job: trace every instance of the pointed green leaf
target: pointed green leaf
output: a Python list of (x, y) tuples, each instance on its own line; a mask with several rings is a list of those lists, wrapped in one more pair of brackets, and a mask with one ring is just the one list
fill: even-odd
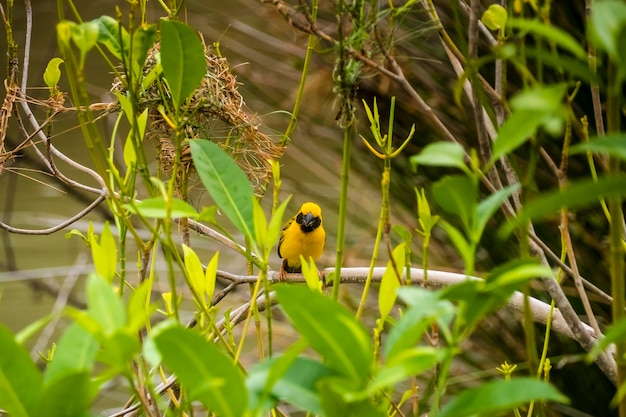
[(114, 56), (120, 60), (123, 60), (123, 52), (128, 53), (130, 42), (130, 38), (128, 33), (124, 27), (116, 20), (109, 16), (102, 16), (99, 18), (94, 20), (98, 26), (98, 42), (103, 44)]
[(478, 192), (476, 184), (472, 180), (465, 176), (459, 175), (447, 176), (437, 182), (433, 187), (433, 195), (438, 204), (447, 212), (451, 214), (457, 215), (460, 219), (466, 231), (470, 232), (473, 228), (473, 223), (474, 213), (478, 197)]
[(206, 72), (206, 65), (203, 46), (196, 31), (186, 24), (176, 21), (162, 20), (160, 24), (161, 36), (161, 64), (172, 95), (172, 100), (175, 107), (179, 107), (182, 102), (190, 96), (199, 85)]
[(144, 24), (135, 30), (132, 36), (132, 56), (131, 61), (136, 83), (140, 82), (148, 53), (155, 43), (157, 35), (157, 27), (153, 24)]
[(491, 291), (505, 289), (509, 295), (522, 284), (532, 279), (539, 278), (554, 278), (554, 273), (548, 266), (544, 265), (533, 259), (517, 259), (508, 262), (505, 264), (493, 269), (485, 278), (485, 285), (483, 291)]
[(36, 416), (35, 411), (42, 392), (42, 376), (30, 357), (29, 353), (20, 345), (16, 341), (10, 331), (0, 324), (0, 367), (0, 407), (12, 417), (23, 417)]
[(556, 84), (536, 87), (522, 91), (511, 100), (511, 106), (514, 110), (511, 115), (500, 128), (493, 147), (491, 163), (516, 149), (529, 139), (539, 127), (555, 117), (562, 118), (565, 114), (562, 101), (567, 88), (566, 84)]
[(447, 350), (441, 348), (425, 347), (418, 347), (405, 350), (394, 356), (380, 368), (368, 386), (367, 391), (369, 395), (375, 395), (383, 389), (394, 386), (411, 377), (416, 376), (432, 368), (437, 364), (442, 361), (445, 356), (449, 354)]
[(454, 306), (447, 300), (441, 300), (439, 293), (415, 287), (405, 287), (398, 289), (398, 294), (401, 299), (409, 305), (409, 309), (405, 312), (395, 325), (390, 331), (383, 346), (383, 354), (387, 361), (391, 361), (396, 355), (400, 355), (405, 349), (413, 349), (423, 336), (425, 331), (430, 328), (431, 323), (439, 323), (441, 328), (446, 327), (451, 320), (454, 314)]
[(545, 38), (545, 40), (567, 50), (580, 59), (586, 59), (587, 53), (578, 40), (564, 30), (556, 26), (547, 24), (538, 19), (532, 19), (512, 18), (507, 21), (509, 27), (518, 29), (525, 32), (530, 32), (537, 36)]
[(138, 332), (149, 322), (151, 314), (156, 310), (157, 306), (150, 303), (150, 298), (152, 287), (152, 281), (149, 279), (142, 282), (139, 286), (135, 288), (129, 299), (126, 309), (128, 321), (127, 327), (129, 331), (133, 333)]
[(159, 218), (163, 219), (168, 218), (183, 218), (181, 217), (195, 218), (199, 213), (190, 205), (184, 201), (173, 197), (170, 201), (171, 204), (169, 214), (168, 211), (168, 206), (166, 200), (162, 197), (155, 197), (141, 201), (133, 206), (129, 204), (124, 206), (132, 213), (139, 214), (145, 217), (154, 218)]
[(108, 220), (104, 225), (99, 241), (92, 237), (91, 242), (91, 250), (95, 268), (98, 274), (109, 282), (112, 282), (115, 276), (117, 269), (117, 245), (109, 225)]
[(218, 415), (226, 417), (241, 417), (247, 408), (248, 397), (243, 377), (230, 358), (202, 336), (192, 330), (177, 326), (171, 326), (157, 332), (152, 337), (165, 364), (178, 378), (181, 384), (186, 390), (191, 401), (197, 400), (202, 402), (208, 409), (213, 411)]
[(626, 27), (626, 4), (619, 0), (608, 0), (606, 1), (594, 2), (592, 6), (590, 20), (590, 32), (597, 46), (601, 49), (608, 52), (611, 57), (619, 60), (620, 56), (623, 52), (623, 42), (624, 30)]
[(206, 291), (204, 270), (198, 256), (191, 248), (184, 244), (183, 245), (184, 263), (187, 274), (189, 278), (189, 283), (199, 300), (195, 300), (206, 307), (206, 300), (205, 295)]
[(465, 163), (465, 152), (463, 148), (460, 144), (452, 142), (436, 142), (426, 145), (419, 154), (410, 157), (410, 161), (415, 170), (418, 165), (449, 167), (455, 167), (467, 171), (468, 169)]
[(505, 201), (510, 196), (519, 189), (519, 184), (515, 184), (504, 188), (488, 196), (487, 198), (480, 202), (476, 208), (476, 219), (473, 232), (473, 241), (478, 242), (489, 220)]
[(518, 216), (503, 227), (500, 233), (505, 234), (510, 233), (513, 229), (522, 225), (529, 220), (534, 220), (551, 215), (559, 211), (563, 207), (568, 207), (569, 210), (575, 210), (586, 207), (599, 202), (599, 199), (626, 195), (626, 177), (618, 176), (608, 176), (600, 178), (596, 181), (592, 179), (587, 179), (569, 183), (566, 189), (562, 190), (556, 190), (542, 194), (541, 196), (527, 204)]
[(270, 376), (274, 366), (279, 365), (282, 357), (268, 359), (251, 369), (246, 382), (249, 392), (257, 398), (265, 397), (267, 402), (264, 407), (264, 412), (276, 405), (279, 401), (291, 404), (304, 411), (317, 415), (322, 415), (322, 410), (317, 389), (317, 384), (325, 378), (338, 375), (334, 371), (325, 365), (309, 358), (303, 357), (295, 357), (290, 363), (288, 368), (276, 382), (272, 384), (270, 392), (266, 392), (266, 382)]
[(382, 278), (379, 290), (378, 304), (381, 321), (385, 321), (388, 315), (391, 311), (395, 303), (397, 296), (396, 291), (401, 285), (400, 281), (404, 273), (406, 249), (406, 244), (400, 244), (393, 250), (392, 254), (394, 262), (389, 261)]
[(570, 153), (573, 154), (588, 152), (597, 154), (608, 155), (619, 159), (626, 162), (626, 134), (613, 134), (602, 137), (598, 137), (592, 138), (587, 142), (582, 143), (575, 145), (570, 148)]
[(36, 415), (50, 417), (71, 417), (86, 416), (93, 399), (93, 391), (90, 378), (90, 372), (69, 372), (65, 373), (59, 378), (55, 379), (54, 383), (46, 385), (45, 390), (38, 405), (38, 411)]
[(199, 139), (190, 141), (190, 145), (194, 164), (205, 187), (218, 206), (237, 228), (241, 232), (252, 242), (256, 241), (254, 233), (253, 215), (253, 200), (254, 196), (252, 188), (248, 179), (244, 173), (228, 154), (217, 145), (207, 140)]
[(324, 359), (327, 364), (337, 371), (350, 378), (353, 382), (360, 384), (369, 373), (372, 365), (373, 348), (371, 340), (367, 332), (351, 313), (331, 299), (318, 292), (311, 290), (307, 287), (291, 286), (280, 286), (275, 289), (283, 309), (289, 317), (300, 334)]
[(91, 374), (95, 363), (95, 356), (99, 346), (94, 336), (78, 324), (73, 322), (63, 334), (57, 344), (53, 358), (46, 370), (45, 375), (45, 381), (46, 385), (54, 385), (57, 381), (62, 379), (69, 375), (84, 373)]
[(509, 381), (503, 380), (498, 380), (486, 383), (476, 388), (465, 391), (458, 395), (442, 408), (439, 417), (458, 417), (473, 416), (478, 414), (487, 415), (504, 412), (532, 401), (553, 401), (567, 403), (568, 399), (551, 385), (545, 382), (530, 378), (514, 378)]
[(96, 273), (91, 273), (87, 280), (86, 290), (88, 307), (88, 315), (99, 324), (101, 333), (108, 336), (124, 326), (126, 318), (124, 306), (121, 299), (114, 291), (111, 285)]

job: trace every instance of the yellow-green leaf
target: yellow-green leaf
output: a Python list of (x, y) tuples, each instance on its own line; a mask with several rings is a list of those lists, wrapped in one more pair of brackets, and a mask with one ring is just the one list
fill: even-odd
[(48, 63), (45, 71), (43, 75), (43, 79), (47, 86), (52, 89), (57, 85), (60, 79), (61, 74), (60, 67), (59, 69), (60, 64), (64, 62), (61, 58), (56, 57), (51, 59)]
[(405, 252), (406, 250), (405, 243), (402, 243), (393, 250), (392, 254), (395, 265), (395, 270), (392, 261), (388, 262), (386, 269), (383, 275), (379, 291), (379, 297), (378, 301), (381, 318), (381, 321), (384, 321), (392, 309), (397, 297), (396, 289), (400, 287), (400, 281), (405, 265)]
[(112, 233), (108, 222), (105, 222), (99, 241), (93, 235), (91, 239), (91, 250), (96, 272), (108, 282), (111, 283), (115, 275), (117, 267), (117, 247), (115, 239)]

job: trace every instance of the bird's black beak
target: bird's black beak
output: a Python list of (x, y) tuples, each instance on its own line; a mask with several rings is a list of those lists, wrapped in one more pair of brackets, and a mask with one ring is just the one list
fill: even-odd
[(310, 229), (314, 228), (315, 224), (315, 219), (311, 212), (309, 212), (303, 216), (302, 226), (306, 228), (310, 228)]

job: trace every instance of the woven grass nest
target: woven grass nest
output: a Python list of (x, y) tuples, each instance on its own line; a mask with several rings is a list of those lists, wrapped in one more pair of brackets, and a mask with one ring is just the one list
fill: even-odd
[[(238, 90), (238, 84), (226, 59), (216, 54), (213, 48), (205, 46), (206, 73), (200, 85), (189, 100), (184, 103), (182, 109), (187, 116), (184, 128), (186, 138), (203, 138), (219, 144), (236, 162), (247, 175), (250, 180), (257, 195), (262, 195), (272, 174), (269, 160), (279, 159), (285, 150), (259, 129), (260, 123), (257, 118), (246, 113), (244, 100)], [(172, 174), (172, 170), (175, 152), (175, 133), (158, 110), (159, 105), (172, 108), (170, 94), (165, 83), (154, 82), (140, 95), (139, 110), (148, 109), (148, 124), (146, 128), (146, 136), (155, 144), (161, 173)], [(184, 145), (181, 160), (181, 168), (190, 175), (195, 171), (188, 147)], [(144, 68), (144, 75), (148, 74), (158, 62), (159, 47), (158, 43), (150, 52)], [(122, 80), (116, 78), (112, 90), (124, 93), (125, 88)], [(163, 103), (164, 95), (169, 103)]]

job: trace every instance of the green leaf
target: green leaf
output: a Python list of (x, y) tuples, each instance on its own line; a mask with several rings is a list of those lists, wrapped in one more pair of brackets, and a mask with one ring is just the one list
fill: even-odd
[(601, 354), (612, 344), (620, 340), (624, 340), (626, 337), (626, 318), (623, 318), (618, 321), (610, 326), (604, 333), (604, 337), (599, 340), (588, 354), (586, 358), (588, 362), (592, 362)]
[(511, 221), (500, 230), (500, 234), (508, 234), (514, 229), (524, 224), (529, 220), (534, 220), (551, 215), (559, 211), (562, 207), (566, 207), (570, 210), (574, 210), (586, 207), (599, 202), (600, 199), (615, 196), (622, 196), (626, 194), (626, 177), (620, 176), (608, 176), (600, 178), (596, 181), (592, 179), (587, 179), (569, 183), (566, 189), (553, 191), (544, 193), (538, 198), (528, 203), (515, 219)]
[(86, 372), (69, 372), (56, 379), (54, 383), (46, 385), (43, 395), (38, 405), (38, 411), (36, 415), (50, 417), (71, 417), (86, 416), (93, 398), (93, 392), (90, 379), (90, 373)]
[(217, 268), (218, 266), (219, 252), (215, 252), (215, 253), (207, 265), (204, 278), (205, 280), (205, 293), (209, 303), (210, 303), (214, 294), (216, 284)]
[(207, 140), (198, 139), (189, 141), (194, 164), (205, 187), (218, 206), (226, 215), (240, 232), (252, 242), (256, 241), (254, 233), (253, 215), (253, 191), (249, 181), (245, 174), (229, 155), (217, 145)]
[(465, 152), (463, 148), (460, 144), (452, 142), (437, 142), (426, 145), (419, 154), (410, 157), (410, 161), (415, 170), (419, 164), (428, 166), (455, 167), (467, 171), (468, 169), (465, 163)]
[(94, 238), (91, 239), (91, 247), (92, 255), (96, 272), (110, 283), (113, 281), (117, 270), (117, 247), (115, 239), (111, 231), (108, 220), (104, 225), (99, 241)]
[(268, 233), (266, 245), (270, 247), (274, 246), (278, 240), (282, 229), (284, 213), (287, 206), (292, 196), (290, 196), (282, 202), (276, 209), (271, 218), (268, 227)]
[(324, 359), (327, 364), (337, 371), (348, 377), (358, 385), (362, 383), (371, 369), (373, 358), (373, 346), (369, 335), (360, 322), (355, 319), (353, 315), (342, 306), (320, 293), (311, 290), (307, 287), (291, 286), (277, 286), (276, 291), (277, 295), (283, 309), (289, 317), (300, 334)]
[(472, 242), (468, 241), (461, 231), (449, 223), (442, 219), (439, 223), (441, 228), (445, 231), (448, 236), (459, 253), (462, 257), (465, 264), (469, 265), (473, 263), (474, 253), (476, 245), (472, 245)]
[[(124, 145), (123, 154), (125, 165), (127, 169), (127, 177), (132, 172), (136, 164), (137, 156), (135, 148), (136, 147), (134, 137), (135, 133), (131, 126), (131, 128), (128, 134)], [(148, 118), (148, 109), (145, 109), (136, 119), (132, 117), (133, 115), (129, 113), (126, 114), (132, 124), (137, 123), (137, 135), (138, 146), (141, 146), (144, 136)], [(126, 98), (124, 97), (124, 101), (130, 104)], [(121, 108), (124, 108), (123, 103)]]
[(413, 349), (421, 339), (425, 331), (430, 328), (431, 323), (439, 323), (441, 328), (447, 327), (454, 314), (454, 306), (449, 301), (441, 299), (439, 292), (426, 290), (421, 288), (413, 287), (403, 287), (397, 290), (399, 296), (409, 307), (395, 325), (390, 331), (383, 346), (383, 353), (386, 360), (391, 361), (395, 356), (400, 355), (407, 349)]
[(114, 56), (120, 60), (123, 60), (123, 52), (127, 52), (129, 50), (130, 40), (129, 34), (123, 26), (116, 20), (109, 16), (104, 15), (99, 18), (94, 20), (98, 26), (98, 36), (97, 41), (105, 46)]
[(209, 342), (201, 335), (191, 330), (178, 326), (171, 326), (157, 332), (153, 339), (166, 366), (175, 374), (182, 385), (187, 391), (190, 401), (199, 400), (210, 410), (221, 416), (228, 417), (241, 417), (247, 408), (248, 397), (243, 377), (237, 367), (233, 364), (232, 359), (219, 350), (214, 344)]
[(171, 198), (170, 202), (169, 213), (168, 212), (168, 205), (166, 201), (163, 197), (154, 197), (142, 201), (134, 205), (135, 206), (128, 204), (124, 206), (132, 213), (141, 215), (145, 217), (165, 219), (166, 218), (181, 218), (183, 217), (194, 218), (198, 216), (198, 212), (190, 205), (185, 201), (175, 198)]
[(623, 53), (623, 43), (626, 25), (626, 4), (619, 0), (604, 0), (606, 1), (594, 2), (592, 6), (590, 20), (590, 32), (597, 46), (601, 49), (608, 52), (611, 57), (619, 62), (623, 59), (620, 55)]
[(585, 60), (587, 56), (587, 53), (578, 40), (561, 28), (551, 25), (546, 24), (538, 19), (532, 19), (512, 18), (507, 21), (509, 27), (518, 29), (525, 32), (530, 32), (537, 36), (545, 38), (546, 41), (550, 43), (554, 43), (564, 49), (567, 50), (580, 59)]
[(199, 85), (206, 72), (206, 65), (203, 46), (196, 31), (186, 24), (176, 21), (162, 20), (160, 25), (161, 35), (161, 61), (164, 74), (169, 86), (174, 106), (179, 107), (182, 102), (190, 96)]
[(348, 399), (345, 397), (351, 393), (345, 393), (346, 389), (345, 384), (341, 379), (329, 379), (321, 382), (318, 386), (318, 391), (324, 412), (322, 415), (328, 416), (355, 417), (383, 417), (388, 416), (380, 403), (378, 407), (373, 404), (371, 398)]
[(479, 203), (476, 209), (474, 230), (473, 231), (473, 241), (478, 242), (489, 220), (493, 215), (506, 200), (507, 198), (520, 188), (519, 184), (515, 184), (504, 188), (490, 195), (485, 199)]
[(382, 278), (379, 290), (378, 304), (381, 320), (383, 323), (394, 306), (397, 296), (396, 289), (400, 287), (405, 265), (406, 257), (406, 247), (405, 243), (401, 243), (393, 250), (392, 255), (394, 262), (389, 261)]
[(509, 381), (503, 380), (492, 381), (475, 388), (463, 392), (454, 398), (442, 408), (439, 417), (458, 417), (493, 414), (507, 411), (532, 401), (553, 401), (567, 403), (569, 399), (560, 393), (551, 385), (545, 382), (530, 378), (514, 378)]
[(541, 125), (547, 124), (555, 117), (562, 118), (565, 113), (562, 100), (566, 90), (566, 84), (557, 84), (546, 86), (540, 86), (525, 90), (520, 93), (511, 100), (511, 106), (514, 110), (511, 115), (499, 129), (493, 148), (491, 163), (519, 147), (531, 137)]
[(481, 17), (481, 21), (485, 26), (491, 30), (498, 30), (503, 29), (506, 25), (507, 20), (508, 16), (505, 8), (497, 4), (491, 4)]
[(95, 337), (77, 323), (73, 323), (68, 327), (59, 340), (55, 350), (53, 358), (46, 370), (45, 375), (45, 385), (52, 385), (68, 376), (83, 373), (91, 374), (95, 363), (95, 356), (99, 345)]
[(71, 28), (71, 37), (75, 44), (81, 52), (81, 66), (83, 65), (86, 54), (94, 47), (98, 40), (99, 34), (99, 24), (93, 20), (89, 22), (85, 22), (78, 24), (74, 24)]
[(433, 187), (433, 195), (438, 204), (447, 212), (451, 214), (457, 215), (460, 219), (465, 229), (468, 233), (473, 229), (474, 217), (474, 213), (478, 197), (478, 191), (475, 182), (465, 176), (456, 175), (454, 176), (447, 176), (437, 182)]
[(504, 289), (509, 295), (522, 284), (529, 280), (537, 278), (554, 278), (554, 273), (548, 266), (540, 264), (535, 259), (515, 259), (495, 268), (485, 277), (485, 285), (483, 290), (486, 292), (496, 290), (500, 290)]
[(156, 310), (157, 306), (156, 304), (150, 304), (150, 296), (152, 288), (152, 283), (149, 279), (142, 282), (139, 286), (135, 288), (129, 299), (126, 309), (128, 321), (127, 328), (130, 332), (138, 332), (149, 322), (151, 314)]
[(110, 366), (114, 372), (121, 372), (127, 368), (128, 364), (140, 350), (140, 347), (136, 332), (131, 333), (128, 329), (120, 329), (111, 334), (106, 337), (101, 339), (101, 349), (98, 353), (97, 357), (99, 361)]
[(136, 84), (139, 84), (143, 75), (143, 69), (149, 51), (154, 45), (157, 35), (157, 27), (153, 24), (149, 25), (145, 24), (135, 30), (132, 36), (132, 50), (131, 61)]
[(206, 291), (206, 286), (204, 272), (202, 265), (198, 256), (191, 248), (184, 244), (183, 245), (184, 263), (187, 274), (189, 278), (189, 283), (195, 294), (199, 299), (195, 300), (206, 308), (207, 306), (205, 295)]
[(60, 64), (64, 62), (62, 58), (55, 57), (50, 60), (47, 65), (45, 71), (43, 75), (43, 79), (47, 86), (52, 89), (57, 85), (60, 79), (61, 73), (59, 68)]
[(266, 392), (266, 382), (271, 376), (272, 369), (277, 365), (282, 366), (280, 362), (283, 357), (271, 358), (259, 364), (251, 369), (246, 381), (246, 385), (250, 394), (258, 398), (269, 398), (269, 402), (265, 404), (263, 410), (265, 411), (274, 406), (280, 401), (291, 404), (302, 410), (318, 416), (323, 414), (317, 388), (319, 382), (326, 378), (337, 375), (335, 371), (323, 364), (307, 357), (297, 357), (292, 360), (289, 367), (271, 387), (270, 392)]
[(570, 150), (570, 154), (573, 154), (589, 152), (597, 154), (608, 155), (619, 159), (626, 162), (626, 134), (615, 133), (617, 134), (610, 134), (603, 137), (599, 137), (591, 138), (588, 142), (580, 143), (571, 147)]
[(399, 354), (394, 356), (386, 363), (379, 370), (370, 383), (367, 388), (368, 395), (375, 395), (381, 390), (395, 385), (413, 376), (418, 375), (430, 369), (440, 362), (448, 354), (447, 350), (441, 348), (425, 347), (415, 347), (417, 348), (403, 350)]
[(0, 407), (12, 417), (23, 417), (36, 416), (35, 411), (42, 392), (42, 376), (30, 357), (29, 353), (20, 345), (16, 341), (10, 331), (0, 324), (0, 367)]
[(125, 310), (121, 299), (114, 291), (111, 285), (96, 273), (91, 273), (87, 280), (86, 291), (88, 307), (88, 315), (99, 324), (101, 333), (106, 336), (110, 336), (125, 325)]

